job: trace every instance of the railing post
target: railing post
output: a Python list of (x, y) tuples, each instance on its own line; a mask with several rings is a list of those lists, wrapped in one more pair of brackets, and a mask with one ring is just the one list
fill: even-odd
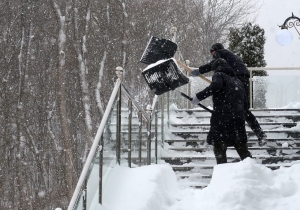
[(151, 124), (152, 114), (152, 110), (151, 105), (147, 105), (146, 110), (147, 113), (150, 119), (151, 120), (147, 122), (147, 165), (150, 165), (151, 163)]
[(128, 112), (129, 110), (128, 119), (128, 165), (131, 169), (131, 155), (132, 139), (132, 134), (131, 136), (132, 128), (132, 101), (130, 98), (128, 101)]
[(119, 79), (118, 78), (115, 85), (103, 116), (101, 122), (99, 126), (89, 153), (87, 157), (75, 189), (72, 197), (70, 201), (68, 206), (68, 210), (73, 210), (78, 207), (76, 206), (82, 194), (81, 193), (83, 192), (82, 189), (85, 185), (84, 186), (85, 181), (88, 177), (89, 174), (91, 170), (91, 165), (94, 159), (95, 155), (98, 150), (99, 146), (99, 142), (101, 139), (102, 134), (103, 136), (104, 129), (108, 120), (110, 115), (113, 108), (113, 105), (117, 96), (118, 91), (121, 84), (121, 80)]
[(168, 121), (169, 123), (170, 116), (169, 112), (170, 114), (170, 92), (167, 92), (167, 111)]
[(249, 81), (250, 79), (249, 84), (250, 91), (249, 94), (250, 92), (249, 97), (250, 108), (253, 108), (253, 88), (252, 90), (253, 86), (253, 82), (252, 84), (253, 80), (253, 72), (254, 71), (250, 70), (250, 76)]
[(103, 174), (103, 152), (104, 146), (103, 139), (103, 135), (102, 133), (101, 140), (99, 142), (99, 152), (100, 150), (99, 159), (99, 194), (98, 201), (101, 205), (102, 204), (102, 200), (103, 196), (102, 197), (103, 191), (102, 192), (103, 182), (102, 184), (103, 180), (103, 178), (102, 180)]
[[(116, 135), (116, 154), (117, 162), (120, 166), (121, 156), (121, 121), (121, 86), (120, 86), (118, 91), (118, 95), (117, 114), (117, 118)], [(116, 70), (117, 77), (122, 81), (123, 69), (122, 67), (117, 67)]]
[(83, 192), (82, 190), (83, 196), (83, 210), (86, 210), (87, 208), (87, 181), (88, 183), (87, 178), (84, 183), (84, 187), (85, 185)]
[(139, 149), (138, 156), (139, 162), (139, 166), (141, 166), (142, 159), (141, 161), (142, 155), (142, 112), (140, 111), (138, 112), (139, 126)]
[(158, 146), (158, 136), (157, 138), (158, 134), (158, 118), (157, 109), (155, 112), (155, 162), (157, 165), (158, 157), (158, 150), (157, 152)]
[[(186, 85), (187, 89), (187, 95), (190, 95), (191, 91), (191, 83), (190, 82)], [(186, 104), (187, 104), (186, 108), (189, 109), (190, 109), (191, 105), (190, 101), (186, 100)], [(187, 66), (189, 67), (190, 63), (190, 62), (191, 61), (187, 60), (185, 61)], [(190, 72), (188, 71), (186, 71), (187, 78), (188, 77), (190, 76)]]
[(164, 93), (161, 97), (161, 134), (162, 146), (164, 149), (164, 98), (165, 94)]

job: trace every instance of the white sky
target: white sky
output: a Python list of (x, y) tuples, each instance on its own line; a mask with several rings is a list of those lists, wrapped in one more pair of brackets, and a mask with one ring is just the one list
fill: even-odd
[[(300, 67), (300, 36), (297, 32), (295, 28), (288, 29), (293, 33), (293, 40), (290, 45), (286, 46), (282, 46), (277, 43), (275, 39), (275, 35), (280, 29), (277, 25), (282, 25), (288, 17), (292, 16), (292, 11), (294, 15), (300, 18), (300, 0), (267, 0), (261, 1), (261, 0), (257, 2), (263, 2), (263, 3), (257, 18), (257, 24), (265, 30), (266, 41), (265, 48), (265, 59), (267, 63), (267, 67)], [(300, 31), (300, 26), (296, 28)]]

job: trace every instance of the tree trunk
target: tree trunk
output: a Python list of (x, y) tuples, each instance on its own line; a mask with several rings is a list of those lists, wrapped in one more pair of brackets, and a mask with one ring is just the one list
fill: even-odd
[(59, 6), (58, 3), (53, 0), (53, 6), (59, 22), (60, 26), (58, 41), (58, 68), (59, 88), (58, 92), (59, 106), (59, 112), (62, 134), (62, 139), (64, 144), (65, 158), (65, 176), (67, 195), (69, 200), (72, 198), (73, 190), (75, 185), (73, 175), (75, 172), (73, 169), (73, 160), (72, 145), (72, 141), (70, 132), (69, 128), (67, 108), (66, 82), (66, 73), (67, 69), (65, 65), (66, 60), (65, 56), (66, 34), (66, 30), (67, 26), (66, 21), (69, 15), (69, 11), (71, 7), (71, 0), (66, 1), (65, 14), (63, 15)]

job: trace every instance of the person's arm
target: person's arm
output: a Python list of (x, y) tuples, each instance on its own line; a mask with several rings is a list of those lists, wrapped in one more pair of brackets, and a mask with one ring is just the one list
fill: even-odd
[(211, 62), (203, 65), (199, 67), (199, 73), (202, 74), (212, 71), (211, 67), (213, 62), (215, 61), (213, 59)]
[(216, 59), (221, 58), (222, 58), (221, 53), (217, 51), (216, 51), (213, 56), (213, 60), (209, 63), (203, 65), (199, 67), (199, 73), (202, 74), (209, 72), (213, 70), (212, 67), (212, 65)]
[(218, 72), (214, 74), (212, 78), (212, 83), (207, 87), (201, 91), (196, 94), (196, 98), (197, 97), (199, 101), (203, 100), (208, 97), (212, 95), (221, 90), (222, 90), (224, 84), (223, 83), (223, 77), (221, 73)]

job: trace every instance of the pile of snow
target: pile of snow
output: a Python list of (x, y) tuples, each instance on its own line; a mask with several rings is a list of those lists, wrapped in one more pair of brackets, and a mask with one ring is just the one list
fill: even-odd
[(189, 189), (183, 190), (180, 195), (181, 201), (168, 209), (177, 210), (177, 209), (186, 210), (238, 210), (265, 210), (269, 209), (276, 210), (292, 210), (299, 209), (300, 189), (300, 161), (288, 168), (281, 168), (274, 171), (262, 165), (256, 163), (253, 159), (248, 158), (242, 162), (217, 165), (214, 169), (213, 176), (210, 185), (206, 188), (200, 191)]
[(130, 168), (116, 165), (104, 188), (103, 206), (99, 205), (97, 209), (102, 210), (158, 210), (167, 209), (167, 207), (174, 205), (176, 197), (175, 196), (179, 194), (179, 189), (175, 175), (172, 169), (169, 165), (153, 165), (136, 168)]
[(284, 109), (300, 109), (300, 102), (290, 102), (289, 104), (281, 108)]
[(290, 130), (299, 131), (300, 131), (300, 122), (297, 122), (296, 126), (290, 128)]
[[(289, 104), (281, 108), (286, 109), (300, 109), (300, 102), (290, 102)], [(298, 122), (296, 126), (289, 129), (292, 129), (290, 130), (300, 131), (300, 122)]]
[(215, 166), (212, 179), (210, 185), (202, 190), (190, 188), (179, 190), (178, 184), (174, 173), (169, 165), (154, 165), (131, 169), (120, 166), (116, 166), (105, 187), (105, 195), (102, 207), (99, 205), (97, 209), (104, 210), (207, 210), (290, 210), (294, 210), (299, 209), (300, 189), (300, 161), (296, 161), (288, 168), (281, 168), (274, 171), (262, 165), (256, 163), (253, 159), (248, 158), (243, 161), (236, 163), (230, 163)]

